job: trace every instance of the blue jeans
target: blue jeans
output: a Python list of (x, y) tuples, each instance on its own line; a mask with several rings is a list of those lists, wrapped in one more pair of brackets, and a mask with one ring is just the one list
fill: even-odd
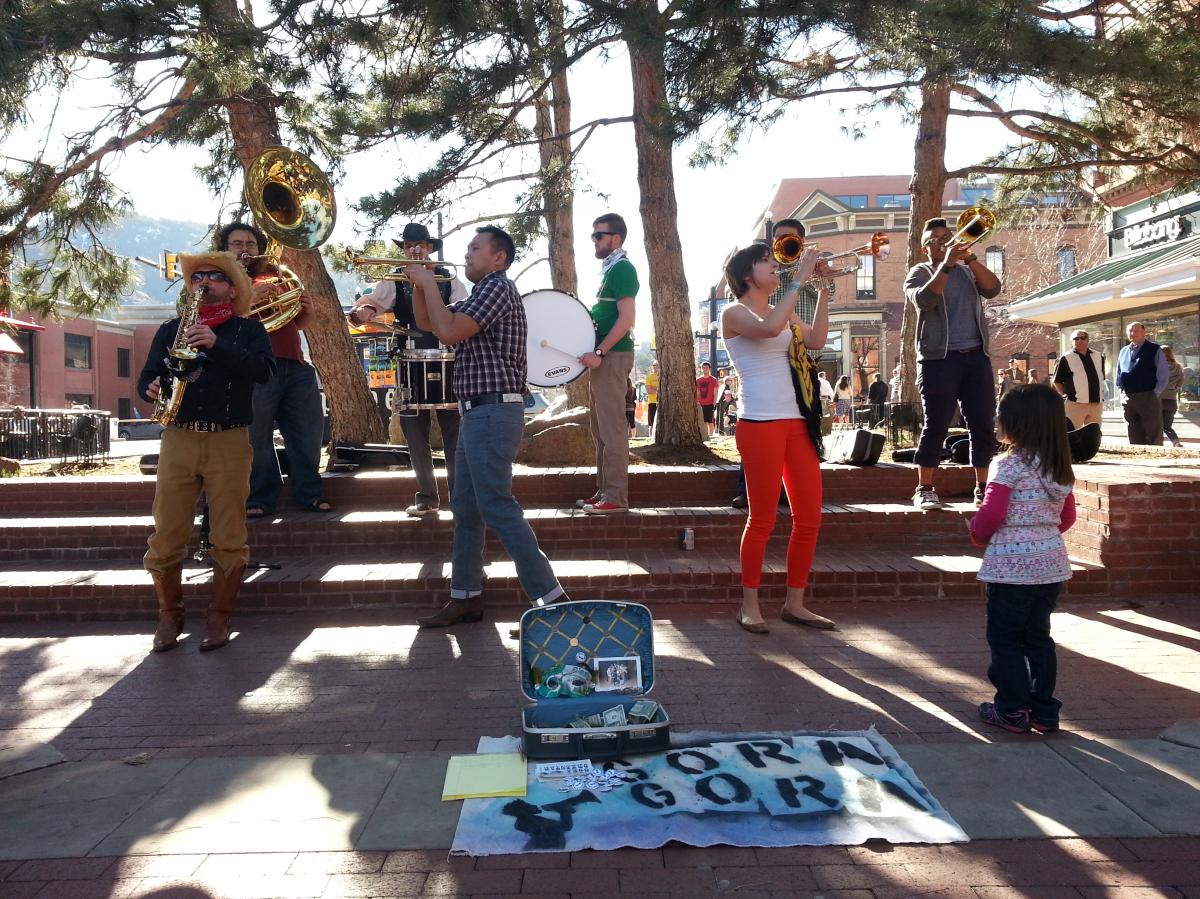
[(993, 376), (990, 359), (981, 349), (964, 352), (949, 351), (945, 359), (919, 361), (916, 385), (920, 394), (924, 413), (924, 424), (914, 458), (917, 466), (934, 468), (939, 465), (946, 438), (956, 407), (960, 409), (970, 437), (970, 464), (977, 468), (987, 468), (997, 448), (994, 423), (996, 404), (992, 386)]
[(994, 702), (997, 712), (1007, 715), (1026, 709), (1030, 710), (1032, 718), (1041, 723), (1058, 725), (1061, 702), (1054, 697), (1057, 666), (1055, 644), (1050, 634), (1051, 616), (1063, 584), (1027, 585), (988, 583), (986, 587), (987, 603), (986, 636), (992, 655), (988, 678), (996, 688)]
[(455, 458), (455, 478), (451, 494), (451, 506), (454, 517), (451, 599), (464, 600), (481, 594), (484, 563), (485, 526), (493, 530), (513, 561), (523, 589), (534, 603), (554, 601), (564, 593), (512, 491), (512, 467), (524, 430), (524, 409), (521, 403), (500, 403), (476, 407), (462, 415)]
[(324, 423), (315, 369), (310, 365), (289, 359), (276, 359), (276, 373), (266, 384), (255, 384), (253, 398), (253, 422), (249, 430), (253, 456), (247, 506), (273, 510), (278, 502), (283, 482), (273, 441), (273, 434), (277, 422), (287, 454), (292, 495), (298, 504), (308, 507), (322, 499), (322, 487), (319, 464)]

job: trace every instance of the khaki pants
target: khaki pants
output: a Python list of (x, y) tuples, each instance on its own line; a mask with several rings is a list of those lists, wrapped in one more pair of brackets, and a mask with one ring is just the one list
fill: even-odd
[(610, 352), (603, 356), (600, 367), (590, 370), (589, 381), (590, 397), (589, 424), (597, 449), (597, 492), (603, 500), (624, 507), (629, 507), (628, 485), (629, 428), (625, 413), (625, 400), (629, 375), (633, 366), (634, 352)]
[(1101, 403), (1084, 404), (1065, 400), (1065, 411), (1067, 419), (1073, 424), (1076, 429), (1080, 428), (1087, 424), (1094, 423), (1102, 426), (1103, 407)]
[(208, 433), (169, 427), (162, 433), (153, 513), (155, 529), (148, 542), (148, 549), (143, 559), (145, 570), (159, 576), (167, 569), (183, 562), (193, 527), (197, 500), (202, 489), (207, 495), (213, 559), (225, 572), (249, 560), (245, 512), (252, 455), (247, 428)]

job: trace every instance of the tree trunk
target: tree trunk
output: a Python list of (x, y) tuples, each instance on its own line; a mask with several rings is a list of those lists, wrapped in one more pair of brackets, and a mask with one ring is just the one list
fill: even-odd
[[(574, 249), (573, 218), (573, 175), (570, 158), (571, 101), (567, 77), (563, 36), (563, 7), (559, 0), (552, 1), (548, 36), (551, 89), (549, 100), (544, 93), (536, 104), (536, 125), (540, 156), (540, 177), (542, 184), (552, 284), (555, 289), (578, 296), (578, 283)], [(587, 374), (566, 386), (569, 406), (588, 406), (589, 400)]]
[[(281, 261), (298, 275), (314, 305), (313, 318), (304, 332), (330, 411), (332, 441), (356, 444), (382, 441), (384, 433), (376, 401), (370, 390), (362, 364), (351, 341), (334, 285), (317, 250), (301, 251), (285, 248)], [(227, 103), (231, 134), (244, 171), (264, 148), (282, 143), (270, 86), (259, 84), (243, 92), (242, 99)], [(232, 18), (240, 15), (235, 0), (220, 0), (217, 10)]]
[[(688, 287), (684, 271), (678, 227), (672, 163), (673, 139), (666, 96), (663, 34), (659, 25), (653, 24), (633, 38), (626, 36), (632, 71), (634, 125), (640, 205), (649, 273), (649, 284), (660, 374), (655, 440), (657, 445), (702, 446), (703, 434), (697, 410), (695, 386), (695, 356)], [(657, 19), (657, 7), (640, 0), (648, 24)]]
[[(950, 85), (947, 81), (927, 80), (921, 84), (921, 101), (914, 157), (914, 173), (910, 183), (911, 205), (908, 250), (908, 264), (910, 268), (925, 259), (920, 240), (926, 219), (940, 216), (943, 211), (943, 196), (946, 182), (945, 155), (950, 103)], [(916, 370), (915, 347), (917, 311), (914, 305), (905, 298), (901, 329), (900, 350), (902, 402), (915, 402), (919, 400), (915, 386)]]

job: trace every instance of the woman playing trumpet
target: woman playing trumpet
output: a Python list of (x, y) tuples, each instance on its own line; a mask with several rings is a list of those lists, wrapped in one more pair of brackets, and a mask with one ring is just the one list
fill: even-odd
[(725, 268), (726, 278), (737, 300), (724, 308), (721, 318), (722, 335), (741, 382), (740, 411), (736, 439), (745, 470), (749, 515), (740, 546), (743, 598), (736, 620), (741, 627), (756, 634), (768, 632), (758, 600), (762, 566), (768, 539), (775, 524), (781, 477), (793, 512), (787, 554), (787, 592), (781, 620), (829, 630), (835, 623), (806, 609), (805, 594), (820, 527), (821, 491), (819, 460), (821, 445), (821, 408), (816, 373), (807, 352), (823, 347), (827, 338), (830, 282), (821, 282), (812, 325), (805, 322), (794, 312), (795, 294), (814, 272), (828, 276), (815, 248), (806, 249), (798, 261), (789, 293), (772, 308), (768, 300), (779, 285), (779, 267), (764, 245), (754, 244), (735, 253)]

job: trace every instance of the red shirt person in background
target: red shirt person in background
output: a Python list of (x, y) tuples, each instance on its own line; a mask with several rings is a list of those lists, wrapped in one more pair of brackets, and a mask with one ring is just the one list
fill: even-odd
[(715, 407), (719, 382), (712, 374), (710, 362), (703, 362), (702, 367), (702, 374), (696, 380), (697, 399), (702, 411), (708, 437), (713, 436), (715, 425)]

